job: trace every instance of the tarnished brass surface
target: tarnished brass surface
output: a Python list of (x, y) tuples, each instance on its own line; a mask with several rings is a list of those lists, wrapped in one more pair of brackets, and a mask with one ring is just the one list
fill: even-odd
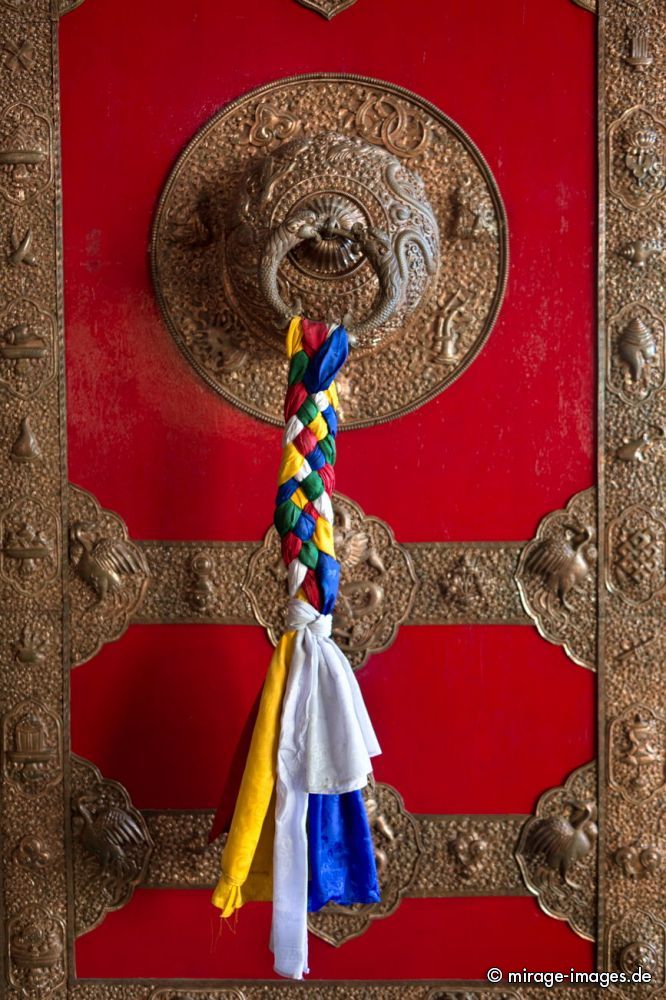
[[(329, 20), (338, 14), (352, 6), (358, 1), (356, 0), (297, 0), (301, 5), (318, 13)], [(591, 12), (596, 12), (597, 8), (596, 0), (573, 0), (573, 3)]]
[[(336, 625), (348, 657), (359, 667), (371, 653), (386, 648), (394, 640), (399, 625), (450, 624), (530, 624), (530, 619), (523, 608), (514, 578), (522, 543), (396, 543), (389, 525), (365, 514), (349, 499), (337, 493), (333, 501), (356, 513), (348, 528), (341, 526), (341, 533), (351, 530), (353, 544), (342, 564), (342, 581), (347, 590)], [(281, 632), (284, 612), (284, 570), (275, 533), (270, 529), (263, 542), (191, 542), (137, 541), (151, 569), (148, 589), (132, 620), (143, 623), (175, 623), (262, 624), (274, 643)], [(375, 557), (370, 543), (378, 549)]]
[[(237, 406), (262, 419), (280, 424), (286, 369), (283, 347), (274, 332), (274, 312), (258, 289), (259, 263), (271, 232), (304, 205), (345, 218), (349, 223), (384, 231), (405, 268), (406, 300), (370, 340), (361, 339), (338, 383), (345, 428), (361, 427), (391, 419), (427, 402), (459, 376), (483, 347), (503, 298), (507, 267), (506, 218), (497, 187), (481, 154), (464, 132), (433, 105), (391, 83), (339, 74), (286, 78), (250, 93), (220, 111), (189, 143), (173, 170), (160, 200), (153, 233), (152, 254), (155, 288), (167, 326), (186, 357), (209, 385)], [(378, 286), (370, 264), (334, 240), (336, 259), (316, 258), (322, 246), (306, 247), (301, 256), (290, 255), (279, 272), (282, 298), (291, 303), (299, 299), (307, 316), (339, 320), (340, 305), (355, 318), (370, 313)], [(327, 132), (342, 136), (332, 146)], [(428, 275), (429, 260), (438, 273)]]
[[(335, 493), (336, 547), (342, 558), (342, 585), (334, 622), (335, 636), (356, 669), (372, 654), (391, 646), (400, 625), (489, 624), (528, 624), (532, 619), (543, 637), (562, 646), (574, 661), (595, 670), (595, 640), (596, 601), (594, 591), (596, 564), (594, 490), (574, 496), (564, 511), (553, 512), (544, 519), (534, 540), (527, 543), (454, 542), (397, 543), (389, 524), (365, 514), (350, 498)], [(77, 569), (76, 554), (72, 555), (74, 663), (89, 657), (79, 653), (121, 636), (130, 620), (143, 623), (171, 623), (262, 624), (274, 645), (283, 630), (285, 575), (276, 533), (271, 527), (262, 542), (206, 542), (130, 541), (119, 517), (106, 511), (104, 524), (94, 498), (72, 486), (71, 497), (73, 524), (79, 523), (85, 497), (94, 541), (117, 545), (137, 554), (140, 568), (122, 573), (117, 588), (100, 601)]]
[(61, 991), (67, 979), (73, 938), (69, 898), (68, 789), (69, 756), (68, 695), (69, 640), (67, 622), (68, 579), (66, 551), (67, 500), (60, 214), (59, 138), (56, 31), (50, 0), (31, 0), (30, 4), (2, 3), (0, 17), (3, 46), (0, 89), (0, 230), (6, 249), (0, 256), (0, 608), (0, 711), (2, 715), (2, 754), (0, 780), (0, 913), (3, 960), (0, 966), (0, 995), (7, 1000), (41, 1000)]
[(538, 898), (540, 906), (547, 914), (566, 920), (575, 932), (591, 940), (595, 938), (596, 911), (598, 812), (596, 797), (597, 774), (595, 763), (580, 767), (570, 775), (563, 787), (548, 790), (540, 797), (535, 815), (523, 826), (515, 854), (526, 885)]
[(168, 988), (155, 990), (150, 996), (150, 1000), (244, 1000), (245, 995), (241, 990), (234, 988), (215, 990), (198, 989), (182, 991), (175, 990)]
[(596, 668), (596, 547), (594, 543), (596, 532), (596, 493), (593, 488), (574, 496), (564, 510), (551, 513), (541, 522), (535, 539), (529, 542), (522, 550), (516, 573), (516, 580), (525, 609), (536, 624), (540, 634), (551, 642), (563, 645), (566, 652), (574, 661), (591, 669)]
[[(420, 176), (386, 148), (364, 139), (329, 131), (308, 138), (298, 137), (278, 147), (269, 158), (253, 159), (239, 183), (237, 199), (227, 225), (225, 266), (231, 292), (240, 313), (264, 316), (268, 304), (277, 328), (269, 336), (269, 344), (282, 349), (284, 332), (293, 315), (304, 312), (330, 320), (342, 317), (355, 355), (379, 347), (404, 326), (406, 318), (426, 298), (439, 266), (439, 228)], [(358, 301), (366, 284), (374, 286), (367, 316), (360, 314), (358, 306), (340, 305), (350, 290)], [(343, 287), (354, 276), (349, 289)], [(309, 304), (316, 297), (316, 308)]]
[[(638, 964), (652, 973), (651, 995), (666, 983), (666, 674), (664, 667), (666, 604), (666, 484), (662, 438), (666, 424), (666, 397), (664, 389), (664, 323), (666, 316), (666, 286), (658, 239), (666, 229), (666, 7), (658, 0), (607, 1), (600, 3), (600, 147), (602, 152), (600, 252), (600, 425), (599, 544), (603, 571), (600, 576), (600, 822), (599, 965), (630, 973)], [(651, 245), (655, 252), (646, 256), (634, 252), (638, 245)], [(624, 997), (638, 997), (635, 985), (622, 990)]]
[[(275, 530), (271, 527), (262, 542), (205, 542), (131, 541), (119, 515), (100, 511), (98, 503), (87, 492), (71, 486), (70, 540), (84, 513), (92, 546), (101, 542), (103, 555), (111, 546), (135, 557), (137, 568), (120, 573), (116, 587), (101, 599), (79, 568), (80, 549), (71, 544), (73, 663), (83, 663), (99, 645), (122, 636), (130, 620), (142, 623), (180, 623), (259, 624), (266, 628), (270, 641), (276, 643), (283, 629), (286, 575)], [(397, 543), (389, 524), (367, 515), (349, 498), (336, 493), (334, 497), (336, 547), (342, 562), (342, 583), (334, 623), (336, 638), (356, 669), (366, 663), (368, 656), (391, 646), (401, 625), (481, 623), (528, 624), (514, 579), (522, 543)]]
[(415, 599), (406, 623), (415, 625), (438, 624), (525, 624), (530, 622), (521, 604), (520, 597), (514, 578), (523, 543), (519, 542), (426, 542), (405, 544), (413, 563), (418, 585)]

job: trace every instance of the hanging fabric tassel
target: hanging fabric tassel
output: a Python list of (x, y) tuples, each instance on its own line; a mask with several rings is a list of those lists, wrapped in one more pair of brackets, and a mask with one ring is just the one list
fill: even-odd
[(335, 557), (331, 497), (334, 488), (335, 436), (337, 432), (337, 396), (334, 380), (349, 353), (345, 328), (293, 318), (287, 334), (289, 381), (285, 404), (285, 428), (274, 521), (281, 538), (283, 558), (287, 567), (289, 598), (286, 630), (274, 652), (263, 688), (247, 760), (223, 856), (221, 876), (212, 899), (227, 917), (246, 901), (273, 898), (271, 942), (277, 973), (300, 980), (307, 971), (307, 913), (333, 901), (343, 904), (378, 902), (379, 894), (372, 840), (361, 793), (372, 767), (370, 758), (381, 753), (355, 677), (348, 661), (331, 638), (332, 617), (339, 586), (340, 566)]

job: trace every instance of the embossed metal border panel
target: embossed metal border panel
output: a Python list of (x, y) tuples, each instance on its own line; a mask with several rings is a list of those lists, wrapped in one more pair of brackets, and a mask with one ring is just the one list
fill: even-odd
[[(66, 474), (57, 32), (58, 16), (79, 6), (76, 0), (1, 0), (3, 93), (0, 109), (0, 225), (9, 240), (1, 266), (0, 380), (5, 404), (2, 411), (0, 593), (5, 640), (0, 648), (2, 733), (0, 834), (2, 838), (0, 918), (3, 928), (2, 997), (93, 1000), (248, 1000), (286, 997), (414, 999), (566, 996), (565, 990), (522, 986), (519, 992), (471, 981), (351, 983), (76, 981), (73, 968), (75, 864), (86, 866), (88, 883), (103, 885), (98, 907), (85, 915), (89, 926), (130, 897), (134, 885), (203, 884), (210, 878), (210, 855), (194, 846), (189, 862), (179, 848), (185, 822), (189, 839), (205, 814), (138, 813), (121, 787), (69, 753), (70, 588), (75, 639), (94, 641), (76, 648), (79, 661), (122, 633), (131, 619), (160, 620), (160, 590), (150, 592), (150, 561), (188, 565), (191, 620), (252, 617), (252, 576), (270, 542), (238, 544), (234, 574), (246, 574), (244, 596), (221, 612), (208, 604), (216, 557), (215, 543), (182, 543), (179, 548), (131, 541), (120, 518), (100, 508), (89, 494), (68, 489)], [(666, 11), (662, 0), (599, 0), (599, 92), (600, 200), (599, 233), (599, 476), (596, 526), (589, 492), (543, 520), (536, 538), (525, 545), (400, 546), (383, 523), (352, 510), (376, 555), (369, 568), (381, 576), (386, 551), (407, 581), (426, 580), (428, 585), (397, 609), (386, 633), (388, 643), (396, 626), (438, 620), (488, 620), (499, 609), (516, 621), (533, 621), (544, 638), (560, 644), (581, 665), (594, 666), (594, 651), (580, 623), (594, 618), (593, 568), (596, 564), (599, 686), (599, 753), (596, 803), (594, 763), (574, 772), (563, 787), (543, 793), (534, 817), (502, 817), (502, 838), (515, 844), (515, 866), (498, 856), (493, 891), (536, 893), (543, 909), (598, 940), (598, 968), (627, 973), (641, 966), (654, 976), (649, 988), (613, 986), (627, 998), (658, 993), (666, 981), (666, 887), (663, 843), (666, 829), (666, 695), (663, 663), (666, 526), (664, 475), (666, 348), (662, 234), (666, 221)], [(395, 848), (389, 831), (401, 825), (410, 883), (396, 884), (391, 907), (403, 896), (445, 895), (467, 877), (471, 893), (485, 882), (474, 852), (492, 818), (410, 816), (391, 786), (376, 786), (388, 857)], [(592, 843), (598, 811), (599, 851), (587, 848), (583, 865), (597, 905), (596, 924), (579, 897), (567, 911), (534, 859), (556, 832), (566, 798)], [(107, 618), (88, 599), (114, 582), (97, 578), (85, 558), (88, 526), (102, 532), (115, 573), (126, 578)], [(113, 824), (123, 850), (110, 860), (90, 832), (97, 819)], [(313, 929), (333, 942), (363, 931), (331, 921)], [(555, 549), (565, 538), (574, 575), (562, 574)], [(73, 850), (70, 793), (71, 766), (80, 836)], [(352, 4), (308, 3), (317, 11), (332, 14)], [(254, 607), (254, 619), (270, 629), (270, 616)], [(434, 611), (433, 593), (443, 597), (447, 611)], [(450, 878), (442, 877), (443, 853), (451, 858)], [(492, 583), (484, 606), (483, 572)], [(583, 988), (580, 996), (598, 996), (596, 988)], [(85, 637), (75, 631), (87, 615)]]
[[(633, 856), (648, 858), (663, 847), (666, 806), (666, 689), (663, 592), (666, 581), (666, 500), (663, 454), (652, 447), (666, 426), (664, 327), (666, 304), (661, 238), (666, 219), (666, 81), (664, 54), (666, 8), (659, 0), (599, 0), (599, 146), (600, 168), (599, 264), (599, 472), (598, 509), (600, 558), (599, 589), (599, 799), (601, 823), (598, 911), (598, 965), (627, 972), (639, 963), (654, 976), (649, 992), (657, 992), (666, 983), (666, 879), (663, 862), (650, 872), (632, 868)], [(621, 448), (639, 447), (637, 455), (627, 460)]]

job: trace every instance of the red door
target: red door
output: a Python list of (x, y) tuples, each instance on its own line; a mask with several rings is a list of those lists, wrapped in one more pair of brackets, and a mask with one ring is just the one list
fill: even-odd
[[(247, 597), (248, 563), (270, 526), (281, 437), (278, 428), (243, 412), (205, 383), (175, 344), (155, 299), (148, 246), (158, 198), (182, 147), (219, 109), (253, 88), (298, 73), (361, 74), (407, 88), (431, 102), (468, 134), (488, 163), (507, 212), (510, 258), (506, 294), (488, 341), (452, 385), (409, 414), (339, 435), (336, 489), (393, 531), (403, 563), (389, 596), (401, 624), (379, 642), (357, 674), (384, 751), (375, 768), (382, 789), (376, 838), (387, 859), (387, 908), (351, 935), (332, 921), (323, 934), (346, 939), (339, 947), (312, 935), (311, 979), (485, 980), (487, 969), (590, 969), (594, 950), (574, 919), (555, 919), (539, 907), (514, 856), (519, 833), (544, 791), (557, 788), (594, 757), (594, 681), (592, 673), (536, 630), (512, 578), (524, 541), (535, 538), (540, 522), (594, 482), (594, 18), (568, 0), (521, 2), (360, 0), (329, 22), (293, 0), (255, 0), (250, 4), (139, 2), (122, 14), (110, 0), (91, 0), (64, 18), (60, 28), (66, 334), (70, 481), (120, 517), (152, 569), (146, 594), (131, 593), (130, 628), (73, 671), (71, 697), (73, 750), (124, 786), (158, 845), (131, 900), (76, 941), (77, 975), (95, 978), (270, 979), (273, 975), (268, 946), (269, 904), (249, 904), (233, 926), (221, 926), (209, 898), (219, 847), (205, 851), (202, 838), (269, 658), (270, 642), (260, 621), (277, 585), (257, 555)], [(107, 885), (96, 919), (114, 903)], [(410, 399), (409, 374), (393, 394)], [(382, 531), (359, 522), (356, 532)]]

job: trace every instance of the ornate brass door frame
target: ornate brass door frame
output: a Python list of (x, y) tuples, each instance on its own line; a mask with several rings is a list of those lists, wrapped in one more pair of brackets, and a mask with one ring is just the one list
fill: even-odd
[[(1, 268), (0, 379), (3, 388), (0, 584), (5, 640), (2, 646), (2, 891), (0, 910), (4, 934), (3, 997), (72, 997), (81, 1000), (147, 1000), (298, 997), (435, 999), (463, 990), (483, 998), (506, 990), (479, 982), (347, 983), (204, 983), (77, 980), (74, 967), (75, 897), (71, 807), (85, 825), (86, 793), (123, 814), (134, 873), (128, 884), (170, 885), (169, 835), (180, 814), (137, 814), (119, 787), (70, 754), (68, 674), (72, 658), (70, 605), (85, 582), (80, 549), (70, 567), (70, 539), (83, 542), (85, 528), (74, 534), (66, 467), (57, 42), (58, 17), (79, 5), (61, 0), (2, 0), (3, 102), (0, 112), (0, 224), (7, 239)], [(666, 978), (666, 927), (663, 841), (666, 824), (666, 693), (661, 669), (666, 571), (666, 521), (663, 467), (666, 296), (660, 266), (666, 210), (666, 78), (663, 55), (666, 15), (659, 0), (601, 0), (599, 15), (599, 132), (600, 154), (599, 295), (599, 454), (596, 527), (599, 711), (597, 915), (598, 969), (631, 972), (639, 964), (654, 975), (653, 993)], [(545, 520), (535, 541), (513, 551), (522, 605), (544, 635), (590, 666), (593, 653), (549, 615), (549, 594), (564, 602), (570, 588), (566, 580), (539, 577), (557, 521)], [(453, 853), (465, 869), (470, 829), (432, 832), (453, 818), (405, 816), (421, 852), (410, 891), (416, 895), (429, 894), (423, 872), (425, 843), (454, 842)], [(172, 560), (174, 551), (126, 542), (120, 520), (107, 513), (103, 530), (128, 546), (130, 615), (139, 610), (147, 588), (142, 558)], [(552, 817), (553, 792), (543, 795), (535, 817), (503, 817), (514, 838), (518, 821), (523, 832), (515, 854), (526, 884), (548, 912), (556, 913), (530, 867), (529, 828)], [(440, 576), (452, 600), (474, 600), (474, 570), (464, 549)], [(587, 800), (595, 773), (590, 766), (570, 776), (576, 799)], [(192, 569), (192, 593), (205, 601), (208, 551)], [(584, 591), (592, 561), (572, 583), (571, 608)], [(520, 995), (545, 997), (565, 991), (522, 986)], [(568, 540), (574, 554), (589, 541), (583, 528)], [(208, 874), (204, 863), (196, 869), (189, 884), (205, 884)], [(109, 631), (116, 637), (128, 623), (119, 616)], [(418, 546), (409, 553), (420, 572)], [(567, 917), (585, 933), (576, 913)]]

